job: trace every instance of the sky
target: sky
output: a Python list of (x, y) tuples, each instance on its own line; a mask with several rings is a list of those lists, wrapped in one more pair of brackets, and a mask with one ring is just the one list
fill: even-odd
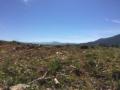
[(111, 36), (118, 34), (120, 34), (120, 0), (0, 0), (0, 40), (13, 40), (27, 42), (49, 42), (53, 41), (64, 42), (81, 43), (84, 42), (93, 41), (100, 38), (103, 38)]

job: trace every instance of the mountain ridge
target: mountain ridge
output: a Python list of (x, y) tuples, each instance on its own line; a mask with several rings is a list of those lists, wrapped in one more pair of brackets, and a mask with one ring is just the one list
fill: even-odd
[(101, 38), (95, 41), (86, 43), (88, 45), (106, 45), (110, 46), (115, 45), (120, 45), (120, 34), (117, 35), (105, 38)]

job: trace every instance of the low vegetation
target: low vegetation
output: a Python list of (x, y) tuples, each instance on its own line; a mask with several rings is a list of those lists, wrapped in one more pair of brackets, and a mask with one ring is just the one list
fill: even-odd
[(25, 89), (30, 90), (120, 90), (120, 48), (118, 47), (109, 47), (97, 46), (93, 47), (73, 45), (55, 46), (41, 46), (30, 44), (31, 45), (17, 43), (16, 45), (14, 41), (13, 45), (12, 43), (8, 43), (0, 44), (0, 88), (9, 88), (16, 85), (21, 84), (25, 84), (30, 86)]

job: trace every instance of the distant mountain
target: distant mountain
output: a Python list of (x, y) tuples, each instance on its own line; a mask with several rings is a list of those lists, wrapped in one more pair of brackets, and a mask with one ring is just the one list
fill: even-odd
[(53, 46), (58, 45), (76, 45), (76, 43), (65, 43), (54, 41), (52, 42), (41, 42), (37, 44), (42, 45), (49, 45)]
[(52, 45), (50, 46), (59, 45), (100, 45), (111, 46), (115, 46), (113, 45), (118, 46), (120, 46), (120, 34), (114, 36), (113, 37), (103, 38), (102, 38), (92, 42), (84, 43), (76, 44), (78, 43), (63, 43), (54, 41), (52, 42), (45, 42), (31, 43), (22, 42), (14, 41), (8, 41), (0, 40), (0, 45), (3, 44), (20, 44), (33, 45), (33, 44), (38, 45)]
[(76, 43), (64, 43), (55, 41), (51, 42), (26, 42), (12, 41), (8, 41), (0, 40), (0, 45), (3, 44), (3, 45), (6, 44), (17, 44), (21, 45), (19, 44), (26, 45), (48, 45), (52, 46), (61, 45), (76, 45)]
[(61, 45), (65, 43), (61, 43), (59, 42), (54, 41), (52, 42), (41, 42), (37, 44), (44, 45)]
[(120, 46), (120, 34), (118, 35), (116, 35), (112, 37), (106, 38), (102, 38), (92, 42), (88, 42), (87, 45), (103, 45), (110, 46), (115, 45)]

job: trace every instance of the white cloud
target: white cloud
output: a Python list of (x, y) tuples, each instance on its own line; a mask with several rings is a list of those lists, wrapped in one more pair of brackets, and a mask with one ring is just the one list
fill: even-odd
[(22, 3), (28, 4), (33, 0), (21, 0), (24, 2)]
[(110, 21), (114, 22), (112, 23), (120, 24), (120, 20), (115, 19)]
[(26, 3), (28, 3), (29, 0), (22, 0)]
[(112, 19), (106, 18), (105, 21), (110, 22), (117, 24), (120, 24), (120, 19)]
[(25, 5), (26, 6), (30, 6), (30, 5), (32, 1), (33, 0), (22, 0), (22, 1)]

